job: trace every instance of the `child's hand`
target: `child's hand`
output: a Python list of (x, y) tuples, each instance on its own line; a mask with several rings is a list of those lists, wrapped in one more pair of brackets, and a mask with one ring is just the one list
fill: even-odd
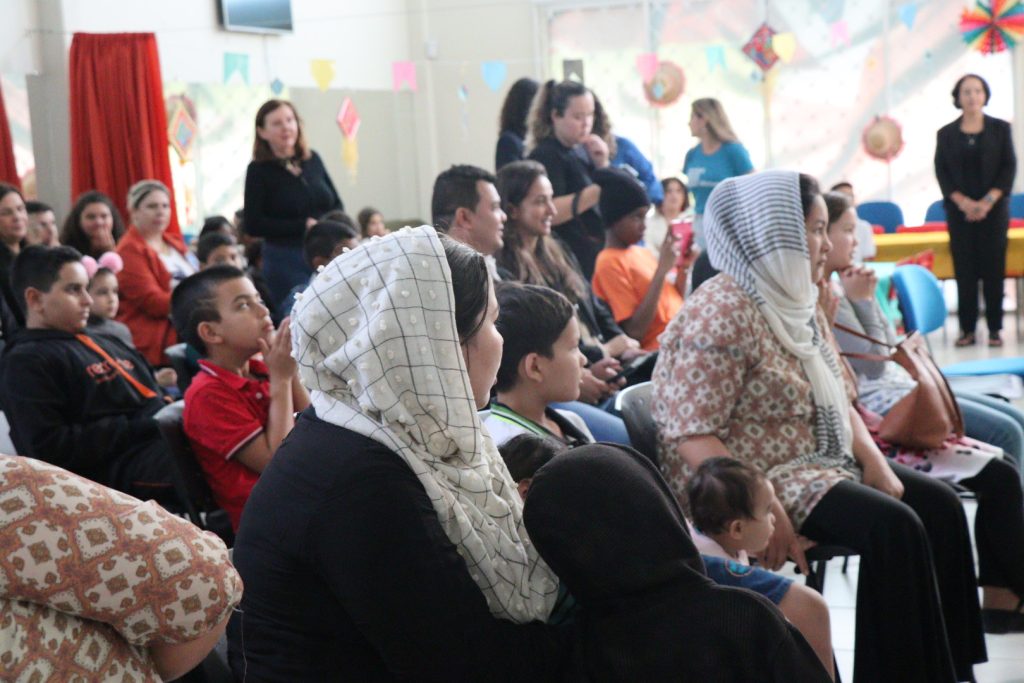
[(680, 257), (681, 246), (678, 235), (670, 230), (667, 234), (660, 248), (659, 253), (658, 267), (662, 273), (667, 273), (676, 264)]
[(848, 298), (852, 300), (863, 301), (869, 301), (874, 297), (878, 282), (877, 276), (873, 270), (864, 266), (852, 266), (840, 273), (840, 280)]
[(176, 386), (177, 382), (177, 375), (175, 369), (166, 366), (155, 371), (154, 376), (159, 386), (166, 388)]
[(296, 374), (297, 364), (291, 354), (290, 318), (285, 318), (270, 340), (260, 338), (258, 342), (272, 381), (276, 380), (289, 381)]

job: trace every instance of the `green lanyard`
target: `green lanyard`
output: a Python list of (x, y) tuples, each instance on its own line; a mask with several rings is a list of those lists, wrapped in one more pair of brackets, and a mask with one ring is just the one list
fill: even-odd
[(491, 415), (503, 421), (520, 427), (533, 434), (544, 436), (554, 436), (550, 431), (530, 420), (516, 413), (507, 407), (498, 403), (494, 403), (491, 407)]

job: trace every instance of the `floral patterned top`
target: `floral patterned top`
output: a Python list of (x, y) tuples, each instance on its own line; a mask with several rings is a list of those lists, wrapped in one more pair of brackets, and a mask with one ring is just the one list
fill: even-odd
[[(752, 300), (728, 274), (719, 274), (694, 291), (660, 339), (661, 352), (653, 377), (652, 414), (658, 426), (658, 450), (663, 473), (685, 509), (685, 484), (693, 472), (677, 452), (677, 447), (693, 436), (714, 435), (722, 441), (732, 457), (748, 462), (767, 474), (783, 507), (798, 531), (815, 505), (833, 485), (843, 480), (861, 480), (860, 468), (827, 466), (813, 462), (795, 462), (816, 450), (815, 418), (811, 387), (798, 359), (782, 347)], [(829, 329), (821, 315), (821, 329)]]

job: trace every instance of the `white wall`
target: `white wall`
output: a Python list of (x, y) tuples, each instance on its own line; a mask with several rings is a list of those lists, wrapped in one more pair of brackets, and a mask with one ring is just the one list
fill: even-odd
[[(530, 0), (292, 0), (294, 32), (283, 36), (225, 32), (219, 25), (216, 0), (176, 0), (172, 8), (138, 0), (3, 0), (12, 4), (0, 26), (0, 71), (27, 74), (40, 193), (63, 210), (70, 204), (70, 158), (67, 124), (67, 55), (74, 32), (155, 32), (165, 82), (222, 83), (224, 51), (249, 54), (249, 85), (264, 88), (277, 77), (289, 88), (315, 88), (309, 60), (321, 58), (336, 61), (332, 91), (391, 91), (391, 62), (411, 59), (417, 63), (419, 91), (413, 95), (412, 120), (386, 129), (416, 168), (413, 186), (403, 181), (398, 188), (376, 187), (375, 196), (395, 190), (414, 195), (393, 204), (404, 213), (429, 218), (429, 198), (434, 176), (452, 163), (471, 163), (492, 169), (499, 109), (508, 86), (521, 75), (539, 76), (544, 68), (536, 49), (534, 3)], [(508, 77), (500, 92), (492, 92), (482, 81), (480, 62), (499, 59), (508, 62)], [(313, 147), (337, 155), (337, 140), (310, 140)], [(464, 103), (457, 94), (460, 85), (465, 85), (470, 95)], [(437, 46), (433, 58), (428, 58), (427, 43)], [(360, 165), (373, 164), (373, 159), (361, 158)], [(249, 129), (250, 119), (237, 123)]]

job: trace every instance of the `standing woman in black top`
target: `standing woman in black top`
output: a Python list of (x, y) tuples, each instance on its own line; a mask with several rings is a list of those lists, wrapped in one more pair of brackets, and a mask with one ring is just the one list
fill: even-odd
[(567, 81), (557, 84), (551, 79), (543, 85), (535, 100), (531, 118), (531, 139), (534, 146), (528, 158), (543, 163), (553, 187), (556, 212), (553, 223), (556, 236), (566, 243), (578, 260), (584, 277), (591, 280), (597, 255), (604, 245), (604, 227), (598, 209), (601, 188), (592, 181), (591, 175), (594, 169), (609, 166), (608, 146), (600, 137), (592, 133), (595, 105), (593, 94), (579, 82)]
[(509, 163), (522, 160), (525, 155), (525, 140), (527, 129), (528, 117), (533, 100), (539, 88), (539, 83), (533, 79), (524, 77), (516, 81), (509, 90), (502, 107), (499, 124), (500, 131), (496, 149), (495, 172)]
[(299, 117), (292, 104), (283, 100), (272, 99), (262, 105), (256, 114), (253, 158), (247, 169), (245, 185), (245, 225), (247, 234), (265, 239), (263, 250), (263, 273), (276, 307), (295, 286), (308, 282), (311, 272), (303, 257), (302, 242), (306, 230), (317, 222), (318, 217), (332, 210), (345, 208), (319, 156), (306, 145)]
[(954, 106), (963, 111), (962, 116), (938, 131), (935, 158), (935, 171), (943, 195), (958, 293), (958, 314), (961, 333), (956, 346), (974, 345), (978, 312), (978, 280), (982, 279), (990, 347), (1001, 346), (1002, 304), (1009, 219), (1009, 198), (1016, 170), (1016, 161), (1009, 123), (983, 114), (983, 108), (990, 100), (991, 92), (986, 80), (970, 73), (960, 78), (952, 91)]

